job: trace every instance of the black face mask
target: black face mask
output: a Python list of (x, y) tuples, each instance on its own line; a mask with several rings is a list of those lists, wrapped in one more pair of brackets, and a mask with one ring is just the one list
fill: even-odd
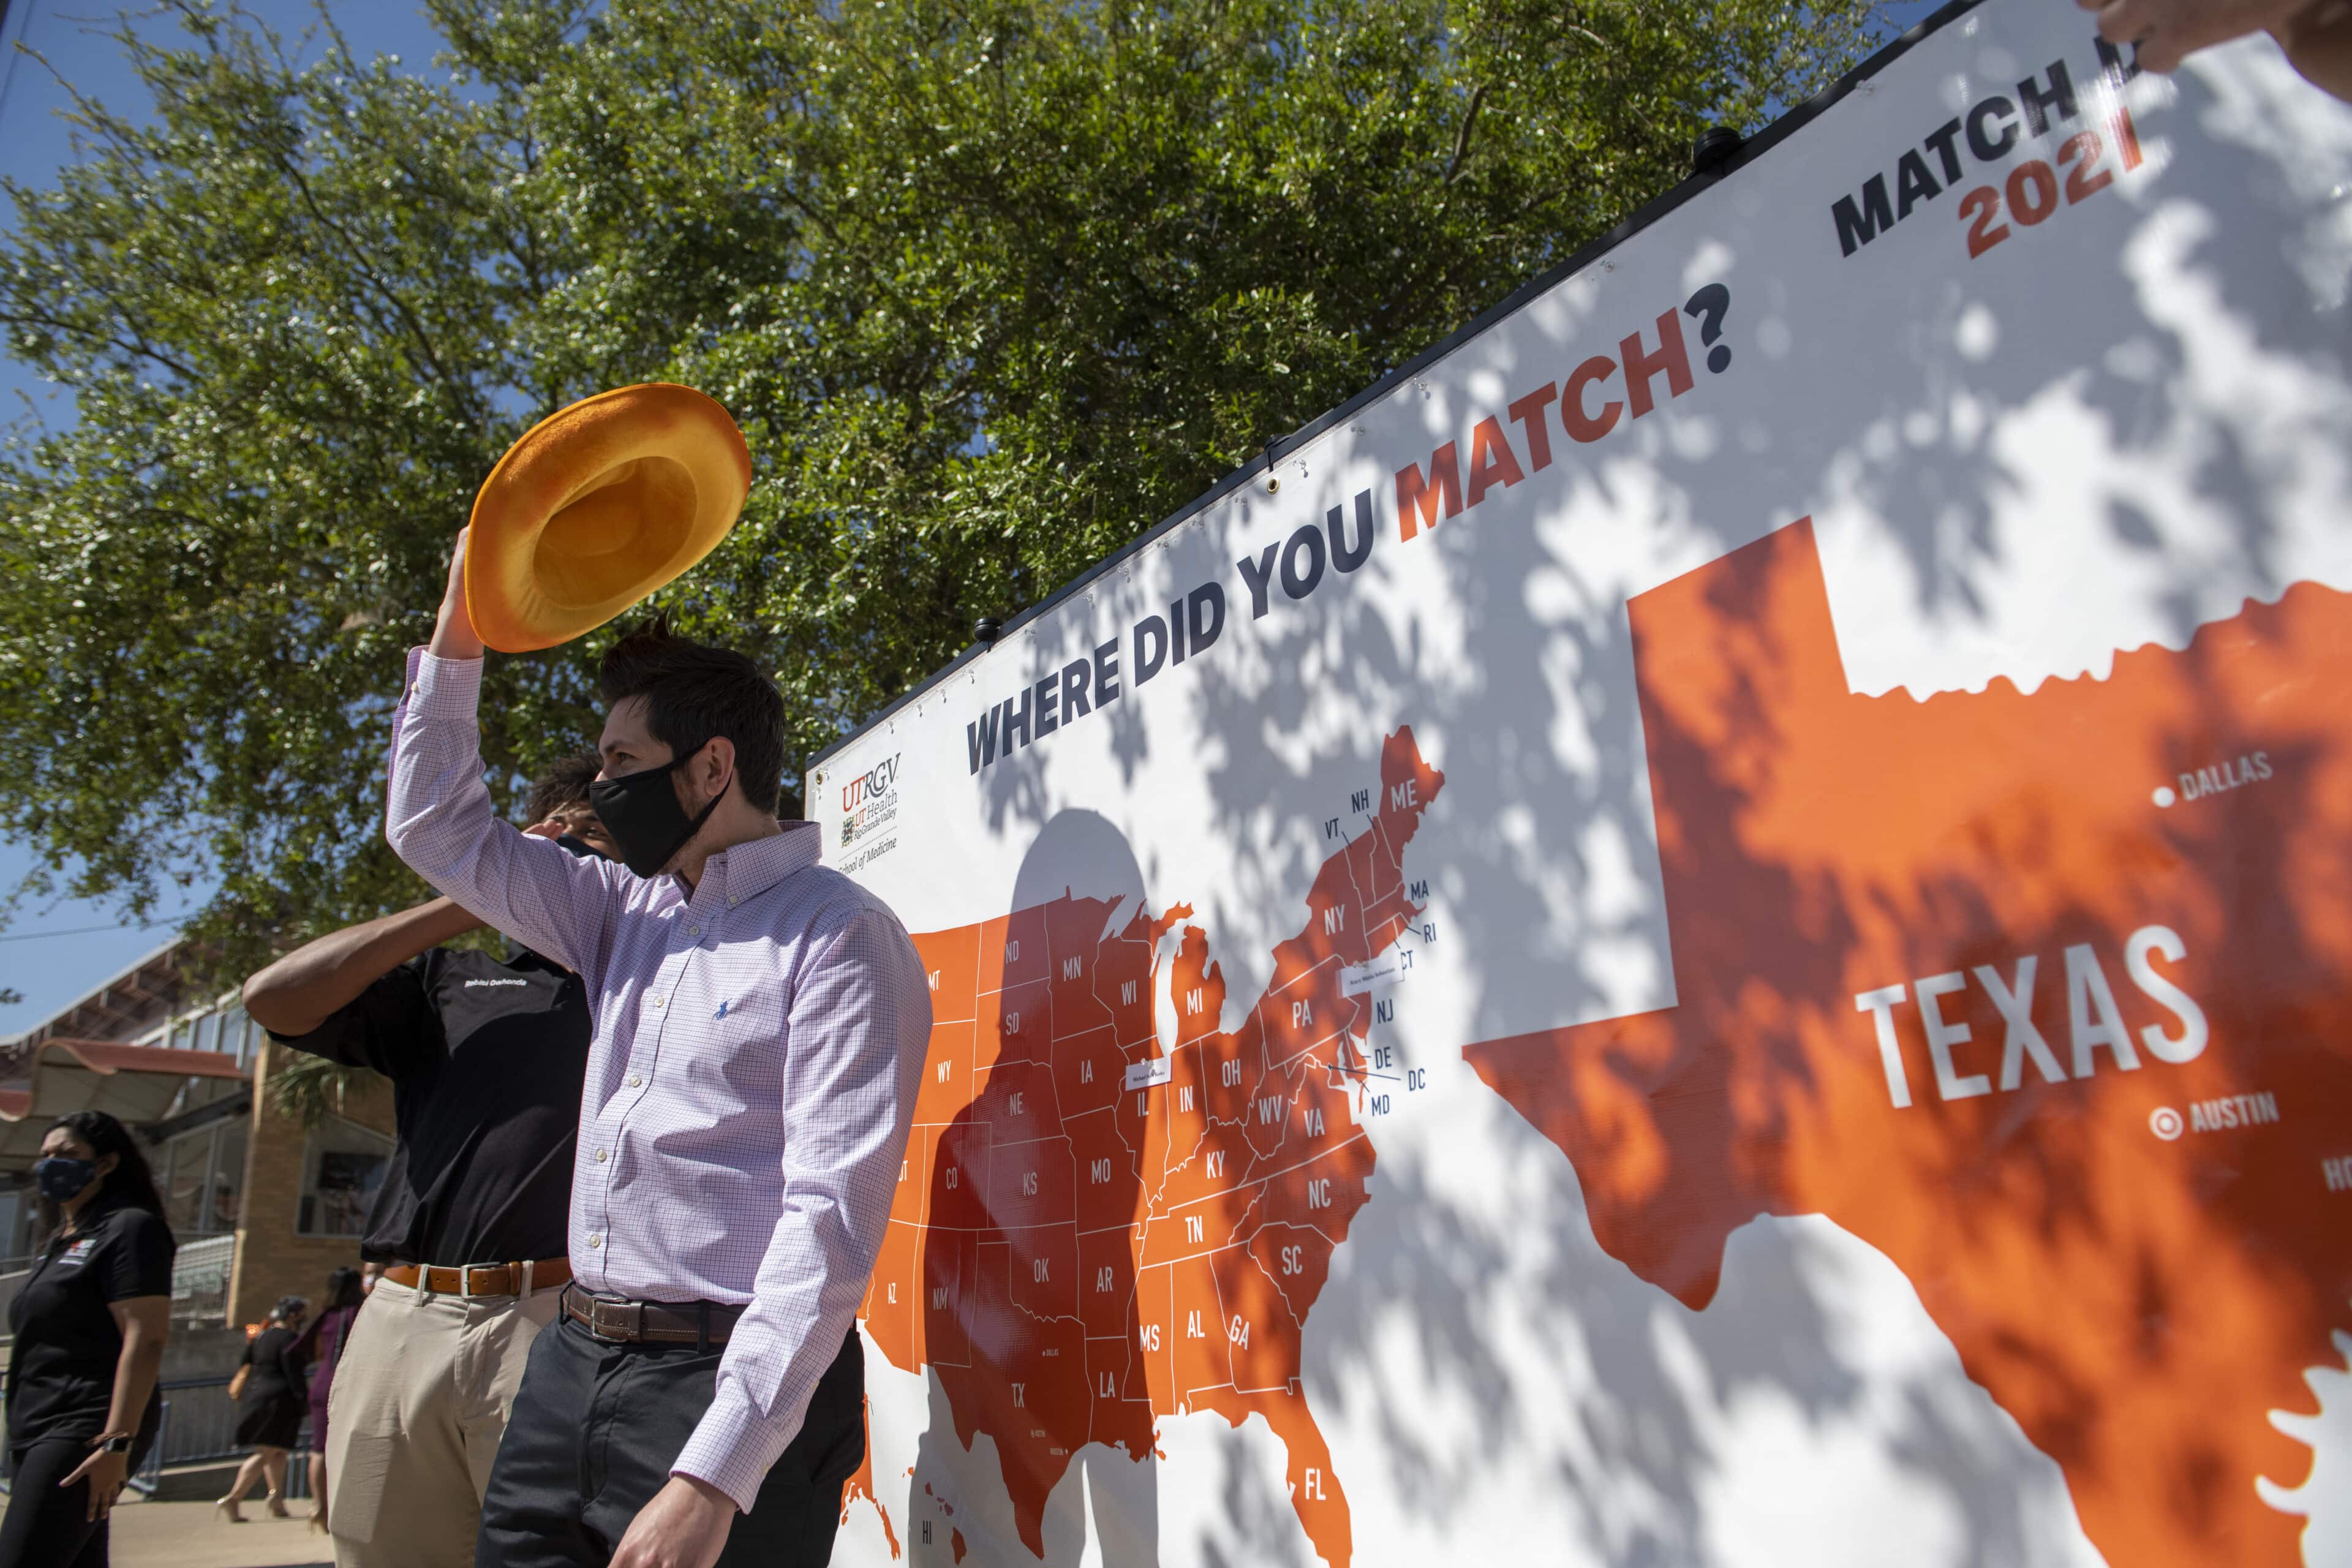
[(32, 1168), (41, 1194), (54, 1202), (62, 1203), (76, 1197), (97, 1178), (95, 1162), (62, 1156), (49, 1156), (37, 1161)]
[(591, 804), (632, 872), (641, 877), (655, 876), (708, 820), (726, 794), (724, 786), (698, 815), (689, 819), (679, 805), (669, 775), (700, 752), (700, 747), (667, 763), (615, 778), (594, 780), (588, 785)]

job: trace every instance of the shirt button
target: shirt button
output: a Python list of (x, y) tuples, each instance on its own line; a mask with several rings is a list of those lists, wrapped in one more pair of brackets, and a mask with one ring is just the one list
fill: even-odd
[(663, 1005), (663, 997), (657, 994), (648, 997), (648, 1005), (658, 1011)]
[(593, 1250), (601, 1247), (601, 1236), (592, 1233), (587, 1239), (588, 1245)]
[(608, 1157), (608, 1151), (600, 1149), (595, 1152), (594, 1158), (597, 1163), (601, 1163), (605, 1162)]
[(632, 1087), (640, 1087), (643, 1079), (638, 1076), (633, 1075), (627, 1079), (627, 1086)]
[(693, 926), (688, 928), (688, 933), (690, 938), (698, 939), (701, 933), (700, 926)]

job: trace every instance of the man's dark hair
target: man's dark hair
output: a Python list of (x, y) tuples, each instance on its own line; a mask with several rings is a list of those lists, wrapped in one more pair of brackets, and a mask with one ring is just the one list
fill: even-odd
[(784, 758), (784, 704), (779, 689), (749, 657), (728, 649), (696, 643), (673, 633), (663, 617), (628, 629), (604, 656), (600, 671), (601, 692), (608, 708), (635, 696), (646, 698), (647, 729), (678, 758), (698, 750), (715, 737), (726, 737), (735, 748), (735, 782), (751, 805), (770, 816), (776, 811)]
[(602, 768), (598, 755), (590, 751), (565, 757), (551, 766), (532, 784), (526, 804), (526, 826), (543, 822), (559, 813), (590, 807), (589, 785)]

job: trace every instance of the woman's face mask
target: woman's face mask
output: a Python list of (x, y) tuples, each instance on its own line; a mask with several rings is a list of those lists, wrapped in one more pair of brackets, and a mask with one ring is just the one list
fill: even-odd
[(75, 1198), (98, 1178), (95, 1162), (67, 1156), (47, 1156), (37, 1162), (33, 1169), (39, 1192), (53, 1202), (63, 1203)]

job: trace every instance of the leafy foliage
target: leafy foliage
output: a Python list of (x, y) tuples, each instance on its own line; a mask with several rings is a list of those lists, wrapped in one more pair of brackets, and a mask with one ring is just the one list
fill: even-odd
[(346, 1096), (373, 1074), (367, 1068), (297, 1052), (281, 1050), (268, 1075), (269, 1092), (275, 1110), (306, 1130), (316, 1130), (331, 1116), (342, 1114)]
[[(385, 725), (408, 647), (427, 631), (449, 542), (496, 456), (537, 416), (602, 387), (658, 377), (706, 387), (743, 424), (758, 475), (745, 519), (718, 554), (659, 597), (687, 629), (749, 649), (778, 674), (796, 718), (795, 752), (812, 752), (957, 651), (974, 620), (1035, 601), (1324, 408), (1362, 388), (1679, 178), (1692, 136), (1708, 122), (1749, 128), (1847, 68), (1872, 38), (1868, 0), (433, 0), (449, 50), (431, 71), (354, 57), (323, 23), (314, 64), (233, 9), (172, 0), (185, 41), (121, 40), (159, 109), (152, 127), (82, 103), (87, 155), (48, 191), (8, 184), (18, 224), (0, 265), (0, 318), (11, 353), (76, 393), (79, 424), (0, 451), (0, 828), (142, 910), (168, 876), (209, 871), (223, 891), (200, 928), (243, 963), (291, 936), (415, 898), (376, 829)], [(589, 674), (608, 634), (490, 666), (484, 752), (503, 791), (593, 732)]]

